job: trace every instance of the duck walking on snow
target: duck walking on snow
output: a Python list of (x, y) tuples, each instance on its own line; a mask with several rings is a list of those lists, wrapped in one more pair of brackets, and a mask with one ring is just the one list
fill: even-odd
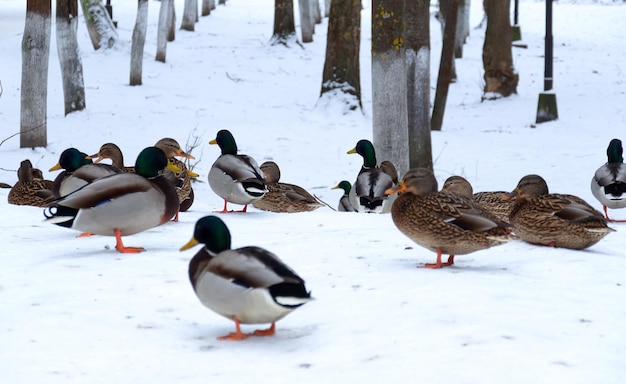
[(626, 164), (623, 163), (623, 151), (622, 142), (618, 139), (613, 139), (609, 144), (607, 151), (608, 162), (596, 170), (591, 182), (591, 191), (595, 198), (602, 204), (606, 219), (611, 222), (626, 222), (626, 220), (614, 220), (609, 217), (607, 208), (617, 209), (626, 207)]
[[(199, 243), (205, 246), (190, 260), (188, 272), (191, 284), (201, 303), (218, 314), (235, 322), (236, 331), (217, 339), (224, 340), (242, 340), (252, 335), (259, 336), (268, 336), (275, 333), (275, 322), (279, 320), (312, 299), (305, 286), (304, 280), (278, 258), (275, 254), (257, 246), (249, 246), (237, 249), (231, 249), (231, 238), (230, 233), (224, 222), (216, 216), (206, 216), (197, 221), (192, 239), (182, 247), (181, 251), (188, 249)], [(250, 335), (242, 332), (239, 324), (261, 324), (271, 323), (270, 329), (253, 331)]]

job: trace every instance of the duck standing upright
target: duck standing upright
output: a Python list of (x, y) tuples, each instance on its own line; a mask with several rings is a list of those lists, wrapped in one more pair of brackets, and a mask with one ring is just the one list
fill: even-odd
[(602, 204), (606, 219), (610, 222), (626, 222), (626, 220), (614, 220), (609, 217), (607, 208), (617, 209), (626, 207), (626, 165), (623, 161), (623, 151), (622, 142), (618, 139), (613, 139), (609, 144), (607, 151), (608, 162), (597, 169), (591, 181), (591, 190), (594, 197)]
[(211, 140), (208, 144), (217, 144), (221, 150), (221, 154), (211, 167), (208, 177), (209, 184), (212, 190), (224, 200), (224, 205), (223, 210), (218, 213), (233, 212), (227, 210), (227, 206), (228, 202), (236, 204), (244, 205), (244, 207), (240, 212), (246, 212), (247, 205), (263, 197), (267, 191), (266, 182), (263, 173), (254, 159), (246, 154), (237, 154), (237, 146), (234, 138), (228, 130), (220, 130), (217, 134), (215, 139)]
[(163, 151), (154, 147), (148, 147), (139, 154), (135, 166), (136, 173), (120, 173), (97, 179), (74, 192), (58, 200), (44, 212), (48, 222), (65, 227), (104, 236), (116, 236), (116, 250), (122, 253), (134, 253), (144, 251), (143, 247), (125, 247), (121, 237), (138, 233), (165, 223), (177, 212), (178, 200), (174, 187), (161, 175), (163, 169), (167, 167), (176, 172), (181, 171), (169, 163)]
[[(508, 242), (515, 239), (509, 232), (506, 224), (496, 219), (470, 199), (455, 193), (438, 192), (436, 179), (430, 170), (423, 168), (413, 168), (406, 173), (398, 186), (388, 190), (387, 193), (402, 192), (394, 202), (391, 211), (393, 222), (401, 232), (418, 244), (437, 253), (437, 261), (433, 264), (424, 264), (425, 268), (438, 268), (453, 265), (455, 256), (466, 254)], [(448, 262), (441, 262), (442, 254), (449, 254)]]
[[(236, 332), (217, 338), (221, 340), (242, 340), (252, 335), (261, 336), (268, 336), (275, 333), (275, 322), (279, 320), (312, 299), (305, 286), (304, 280), (278, 258), (275, 254), (257, 246), (249, 246), (237, 249), (231, 249), (231, 238), (230, 233), (224, 222), (216, 216), (206, 216), (197, 221), (192, 239), (179, 250), (183, 251), (199, 243), (205, 245), (190, 261), (188, 271), (190, 281), (195, 292), (202, 304), (217, 313), (235, 322)], [(242, 333), (240, 324), (260, 324), (271, 323), (270, 329), (255, 331), (251, 334)]]
[(339, 201), (337, 210), (340, 212), (357, 212), (357, 210), (350, 201), (349, 193), (352, 188), (351, 184), (347, 180), (342, 180), (339, 184), (330, 189), (342, 189), (344, 192)]
[(347, 152), (349, 154), (358, 154), (362, 156), (363, 160), (363, 164), (351, 189), (349, 194), (350, 200), (354, 208), (359, 212), (363, 212), (388, 213), (397, 195), (386, 195), (385, 191), (394, 186), (394, 175), (397, 181), (397, 171), (391, 162), (386, 161), (384, 168), (378, 167), (374, 146), (369, 140), (363, 139), (358, 141), (355, 147)]

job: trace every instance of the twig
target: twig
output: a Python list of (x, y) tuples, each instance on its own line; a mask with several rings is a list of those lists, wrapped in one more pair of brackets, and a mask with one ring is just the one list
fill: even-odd
[[(191, 154), (195, 148), (199, 147), (201, 143), (201, 139), (202, 135), (195, 135), (196, 129), (195, 127), (189, 134), (187, 140), (185, 147), (185, 152)], [(191, 163), (191, 159), (185, 159), (185, 164), (189, 170), (193, 170), (202, 159), (203, 152), (201, 150), (201, 154), (193, 164)], [(196, 178), (192, 178), (192, 181), (200, 181)], [(193, 140), (190, 145), (190, 139), (194, 139)]]

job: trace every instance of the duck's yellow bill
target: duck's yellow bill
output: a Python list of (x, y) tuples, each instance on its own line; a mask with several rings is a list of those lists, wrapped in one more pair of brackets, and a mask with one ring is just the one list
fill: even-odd
[(194, 238), (192, 236), (192, 239), (184, 245), (181, 247), (179, 251), (183, 251), (188, 249), (198, 244), (198, 241)]
[(50, 172), (54, 171), (59, 170), (62, 168), (60, 164), (61, 163), (57, 163), (57, 164), (50, 168), (49, 171)]
[(173, 164), (169, 161), (166, 167), (166, 168), (170, 170), (178, 173), (183, 171), (180, 168)]

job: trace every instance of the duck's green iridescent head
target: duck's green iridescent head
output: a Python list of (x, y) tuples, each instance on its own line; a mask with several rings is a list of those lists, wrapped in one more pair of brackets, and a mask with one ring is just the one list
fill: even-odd
[(196, 221), (193, 237), (191, 240), (180, 249), (181, 251), (190, 248), (199, 243), (201, 243), (205, 245), (209, 252), (216, 254), (231, 248), (231, 238), (230, 233), (224, 222), (219, 218), (215, 216), (206, 216)]
[(135, 165), (135, 173), (148, 178), (152, 178), (158, 176), (163, 169), (166, 168), (170, 169), (175, 172), (181, 172), (181, 170), (170, 163), (164, 152), (160, 149), (155, 147), (148, 147), (141, 151), (137, 158)]
[(232, 134), (227, 130), (220, 130), (217, 134), (215, 139), (210, 141), (209, 144), (216, 144), (221, 148), (222, 155), (226, 154), (237, 155), (237, 146), (234, 138)]
[(346, 194), (350, 194), (349, 193), (352, 187), (349, 181), (343, 180), (336, 186), (330, 189), (343, 189)]
[(623, 151), (622, 142), (618, 139), (612, 139), (607, 149), (608, 163), (623, 163)]
[(367, 168), (372, 168), (376, 167), (377, 163), (376, 156), (373, 144), (369, 140), (363, 139), (357, 142), (356, 147), (349, 151), (348, 150), (348, 154), (352, 154), (357, 153), (363, 157), (363, 166)]
[(73, 172), (79, 168), (84, 165), (91, 164), (92, 162), (91, 158), (86, 154), (82, 152), (75, 148), (68, 148), (61, 153), (58, 163), (49, 170), (52, 171), (57, 170), (62, 168), (69, 172)]

